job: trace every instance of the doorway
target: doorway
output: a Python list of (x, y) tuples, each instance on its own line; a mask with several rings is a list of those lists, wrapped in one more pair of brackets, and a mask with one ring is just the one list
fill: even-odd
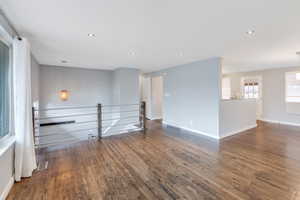
[(152, 77), (152, 114), (152, 119), (162, 119), (163, 115), (163, 78), (162, 76), (155, 76), (157, 77)]
[(252, 77), (242, 77), (241, 82), (241, 90), (244, 98), (247, 99), (255, 99), (256, 101), (256, 113), (257, 119), (261, 119), (263, 110), (262, 93), (262, 77), (260, 76), (254, 76)]
[(144, 77), (143, 82), (143, 92), (142, 90), (143, 95), (143, 99), (146, 103), (146, 117), (151, 120), (162, 119), (163, 117), (163, 77), (161, 76), (156, 76), (152, 77)]

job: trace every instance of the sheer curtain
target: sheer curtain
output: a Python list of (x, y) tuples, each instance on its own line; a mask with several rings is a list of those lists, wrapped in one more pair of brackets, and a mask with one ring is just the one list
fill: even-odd
[(33, 171), (36, 167), (36, 160), (35, 156), (34, 143), (32, 121), (32, 111), (31, 88), (31, 63), (30, 46), (26, 38), (19, 39), (15, 38), (13, 42), (13, 61), (14, 69), (13, 67), (14, 81), (14, 119), (16, 143), (15, 150), (15, 180), (20, 181), (22, 177), (30, 177)]

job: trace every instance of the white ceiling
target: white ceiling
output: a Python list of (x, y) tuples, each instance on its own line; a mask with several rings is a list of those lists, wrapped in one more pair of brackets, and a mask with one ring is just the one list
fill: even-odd
[[(122, 67), (135, 67), (147, 72), (154, 71), (176, 65), (207, 58), (220, 56), (224, 58), (225, 71), (241, 71), (290, 66), (300, 66), (300, 56), (295, 53), (300, 50), (300, 0), (294, 0), (158, 0), (20, 0), (0, 0), (0, 6), (17, 30), (31, 41), (33, 54), (41, 64), (84, 67), (88, 68), (111, 69)], [(244, 32), (254, 29), (256, 34), (250, 36)], [(88, 33), (94, 33), (97, 37), (87, 37)], [(61, 63), (61, 60), (68, 60), (67, 64)]]

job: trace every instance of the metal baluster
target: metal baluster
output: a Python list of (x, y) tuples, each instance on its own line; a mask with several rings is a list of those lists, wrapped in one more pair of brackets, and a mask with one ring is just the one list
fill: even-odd
[(142, 119), (143, 129), (143, 133), (146, 134), (146, 103), (144, 100), (141, 105), (142, 109)]
[(102, 139), (102, 106), (101, 104), (97, 104), (97, 110), (98, 126), (98, 138), (99, 140)]

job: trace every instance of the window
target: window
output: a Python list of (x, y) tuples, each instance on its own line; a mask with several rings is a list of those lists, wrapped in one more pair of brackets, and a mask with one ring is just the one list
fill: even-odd
[(226, 77), (227, 78), (223, 78), (222, 81), (222, 99), (230, 99), (231, 97), (231, 87), (230, 78)]
[(241, 80), (241, 91), (245, 99), (261, 99), (262, 94), (261, 91), (262, 77), (260, 76), (253, 76), (249, 77), (242, 77)]
[(244, 92), (244, 97), (245, 99), (249, 99), (253, 98), (258, 99), (259, 97), (259, 85), (257, 81), (245, 81), (244, 84), (244, 89), (243, 94)]
[(11, 82), (10, 73), (10, 50), (9, 46), (0, 39), (0, 139), (9, 134), (10, 130), (10, 98), (10, 87), (10, 80)]
[(300, 103), (300, 72), (288, 72), (285, 74), (286, 84), (286, 93), (285, 91), (286, 97), (286, 102), (295, 102)]

